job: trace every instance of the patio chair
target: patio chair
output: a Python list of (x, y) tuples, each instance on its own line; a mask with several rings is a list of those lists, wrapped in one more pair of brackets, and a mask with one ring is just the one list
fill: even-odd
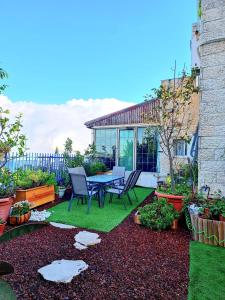
[(88, 205), (87, 213), (91, 212), (90, 211), (91, 204), (92, 198), (94, 195), (98, 196), (99, 207), (100, 205), (100, 200), (98, 191), (98, 187), (94, 186), (90, 189), (88, 187), (86, 179), (86, 176), (81, 174), (70, 173), (72, 185), (72, 193), (71, 198), (69, 202), (68, 211), (72, 210), (71, 209), (72, 204), (72, 200), (76, 198), (77, 198), (79, 202), (80, 197), (81, 198), (83, 204), (83, 199), (87, 199)]
[[(130, 183), (129, 190), (132, 190), (135, 196), (136, 202), (138, 202), (138, 198), (134, 188), (137, 182), (142, 171), (141, 170), (138, 170), (134, 171), (134, 173)], [(124, 184), (122, 185), (117, 185), (117, 186), (115, 185), (114, 187), (119, 189), (123, 189), (124, 188)]]
[(123, 188), (120, 189), (115, 186), (115, 187), (110, 188), (105, 192), (110, 194), (110, 203), (112, 202), (113, 196), (113, 195), (117, 195), (118, 197), (122, 199), (124, 207), (126, 210), (126, 205), (124, 197), (121, 198), (121, 196), (126, 195), (130, 204), (132, 205), (132, 202), (129, 193), (130, 185), (133, 177), (135, 173), (135, 171), (132, 171), (129, 176), (126, 183)]
[(123, 179), (115, 181), (114, 184), (120, 184), (124, 182), (125, 172), (125, 167), (118, 166), (114, 166), (112, 171), (112, 175), (115, 176), (119, 176), (123, 177)]
[(86, 173), (84, 167), (80, 166), (82, 167), (68, 168), (68, 171), (71, 175), (71, 173), (76, 174), (85, 175), (86, 177)]
[[(69, 174), (76, 174), (85, 175), (83, 176), (87, 177), (86, 172), (83, 166), (80, 167), (68, 168), (67, 167)], [(87, 182), (88, 187), (90, 190), (93, 186), (97, 186), (96, 184)]]
[(136, 202), (138, 202), (138, 198), (134, 188), (135, 188), (137, 182), (142, 171), (140, 170), (136, 170), (131, 181), (130, 186), (130, 190), (132, 190), (135, 196)]

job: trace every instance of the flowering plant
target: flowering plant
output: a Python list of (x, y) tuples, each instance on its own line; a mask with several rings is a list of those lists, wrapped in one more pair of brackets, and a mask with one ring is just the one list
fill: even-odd
[(30, 208), (30, 203), (26, 200), (18, 202), (17, 202), (13, 205), (10, 215), (13, 216), (20, 216), (25, 214), (29, 212)]

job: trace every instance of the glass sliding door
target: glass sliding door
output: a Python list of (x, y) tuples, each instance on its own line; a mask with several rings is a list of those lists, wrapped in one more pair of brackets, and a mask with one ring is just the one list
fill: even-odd
[(116, 155), (116, 130), (117, 129), (114, 128), (110, 129), (96, 129), (95, 132), (95, 142), (97, 154), (97, 158), (101, 161), (105, 163), (106, 167), (111, 170), (115, 165)]
[(134, 130), (132, 129), (120, 129), (119, 134), (119, 166), (123, 166), (127, 169), (125, 170), (133, 170), (133, 166), (134, 148)]

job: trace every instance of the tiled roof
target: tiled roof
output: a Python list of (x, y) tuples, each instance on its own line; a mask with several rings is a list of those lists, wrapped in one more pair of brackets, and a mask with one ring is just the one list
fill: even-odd
[(100, 126), (104, 127), (104, 126), (132, 124), (139, 124), (144, 123), (144, 118), (146, 113), (153, 110), (154, 112), (154, 109), (158, 103), (158, 99), (152, 99), (154, 100), (147, 101), (124, 109), (95, 119), (88, 121), (84, 124), (89, 128), (92, 128), (96, 126)]

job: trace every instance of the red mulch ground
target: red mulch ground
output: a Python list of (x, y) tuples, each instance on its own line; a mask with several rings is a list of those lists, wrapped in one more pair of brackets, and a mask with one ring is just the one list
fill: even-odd
[[(93, 300), (98, 299), (174, 299), (186, 299), (187, 295), (190, 234), (183, 228), (175, 232), (171, 230), (160, 232), (155, 232), (133, 223), (133, 213), (120, 226), (108, 233), (100, 233), (101, 243), (86, 250), (80, 251), (73, 246), (74, 236), (80, 229), (65, 230), (49, 226), (29, 234), (11, 240), (0, 245), (0, 260), (8, 261), (14, 266), (15, 272), (4, 277), (12, 286), (19, 300), (38, 299), (72, 300), (79, 299)], [(46, 281), (37, 273), (37, 269), (59, 259), (82, 259), (89, 265), (88, 269), (75, 278), (68, 284), (59, 284)]]

